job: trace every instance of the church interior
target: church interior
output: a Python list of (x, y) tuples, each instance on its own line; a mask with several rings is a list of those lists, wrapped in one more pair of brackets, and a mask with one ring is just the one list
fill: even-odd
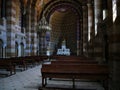
[[(47, 86), (47, 81), (52, 82), (54, 81), (54, 78), (61, 79), (65, 78), (66, 79), (70, 79), (72, 83), (69, 85), (73, 88), (67, 90), (74, 90), (72, 89), (79, 90), (120, 90), (120, 55), (120, 10), (120, 0), (0, 0), (0, 90), (28, 90), (27, 88), (21, 89), (17, 87), (10, 89), (9, 84), (6, 83), (11, 80), (13, 81), (18, 79), (18, 75), (23, 77), (25, 79), (21, 79), (21, 83), (26, 82), (27, 85), (27, 78), (33, 77), (37, 80), (42, 88), (32, 89), (29, 88), (29, 90), (54, 90), (54, 89), (45, 89)], [(90, 89), (88, 84), (86, 84), (87, 89), (75, 89), (75, 85), (81, 86), (81, 82), (77, 84), (77, 79), (87, 79), (86, 83), (91, 82), (88, 80), (96, 81), (100, 81), (100, 85), (102, 82), (103, 89)], [(41, 78), (39, 81), (38, 75), (42, 75), (39, 77)], [(17, 78), (7, 79), (11, 77), (15, 77)], [(65, 84), (64, 79), (62, 83)], [(18, 86), (22, 88), (21, 84)], [(25, 74), (19, 74), (23, 72)], [(31, 74), (25, 72), (30, 72)], [(7, 77), (5, 76), (7, 72)], [(60, 89), (55, 89), (55, 90), (59, 90)], [(28, 80), (29, 81), (33, 80)]]

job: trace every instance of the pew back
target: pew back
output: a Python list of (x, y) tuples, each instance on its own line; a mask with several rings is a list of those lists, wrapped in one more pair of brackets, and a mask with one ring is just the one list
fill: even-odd
[(106, 65), (90, 64), (83, 64), (77, 65), (73, 64), (67, 65), (62, 65), (48, 64), (43, 64), (42, 69), (41, 67), (41, 72), (44, 73), (80, 73), (93, 74), (91, 73), (96, 74), (108, 74), (108, 66)]
[(60, 60), (62, 61), (58, 60), (56, 61), (51, 61), (51, 64), (97, 64), (98, 62), (97, 61), (89, 60), (68, 60), (70, 61), (66, 60)]

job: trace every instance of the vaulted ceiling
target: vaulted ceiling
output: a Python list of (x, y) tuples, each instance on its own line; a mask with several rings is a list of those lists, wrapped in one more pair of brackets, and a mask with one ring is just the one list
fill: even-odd
[(54, 5), (56, 4), (52, 4), (53, 1), (53, 3), (57, 1), (58, 2), (63, 2), (67, 1), (72, 3), (72, 1), (74, 5), (74, 2), (79, 3), (82, 5), (85, 5), (87, 2), (88, 1), (90, 0), (21, 0), (19, 1), (23, 4), (21, 4), (23, 8), (25, 8), (29, 5), (31, 5), (36, 8), (38, 16), (39, 18), (42, 10), (42, 2), (44, 2), (44, 6), (46, 6), (46, 7), (51, 5), (48, 4)]

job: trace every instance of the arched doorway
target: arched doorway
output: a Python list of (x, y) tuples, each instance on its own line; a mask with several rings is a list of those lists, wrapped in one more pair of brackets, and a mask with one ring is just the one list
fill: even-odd
[(21, 56), (24, 56), (24, 44), (22, 43), (21, 42), (20, 47), (21, 51), (20, 49), (21, 53), (20, 52)]
[(18, 44), (16, 41), (15, 48), (15, 56), (18, 57), (24, 56), (24, 44), (22, 43)]
[(16, 41), (15, 46), (15, 56), (18, 57), (18, 43)]
[[(76, 0), (70, 1), (54, 0), (56, 1), (52, 1), (47, 4), (44, 9), (44, 14), (48, 22), (51, 24), (52, 28), (51, 34), (51, 38), (50, 42), (52, 43), (53, 49), (54, 51), (52, 52), (56, 52), (56, 49), (60, 48), (61, 46), (62, 41), (65, 39), (66, 41), (67, 48), (70, 48), (71, 54), (76, 55), (80, 55), (81, 52), (82, 54), (82, 40), (83, 42), (82, 37), (82, 20), (83, 22), (82, 17), (83, 17), (82, 14), (82, 8), (81, 3)], [(42, 14), (41, 15), (42, 17)]]

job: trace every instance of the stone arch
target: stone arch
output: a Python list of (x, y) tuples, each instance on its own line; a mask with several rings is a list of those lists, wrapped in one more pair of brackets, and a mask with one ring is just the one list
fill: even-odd
[[(51, 15), (58, 9), (62, 8), (61, 7), (65, 8), (69, 8), (73, 11), (72, 12), (76, 14), (77, 19), (76, 28), (77, 26), (76, 32), (76, 36), (75, 34), (77, 42), (76, 40), (75, 42), (76, 46), (76, 54), (78, 51), (77, 50), (79, 50), (80, 51), (79, 52), (83, 52), (81, 51), (80, 50), (81, 47), (82, 49), (82, 45), (81, 45), (83, 40), (82, 39), (82, 20), (83, 22), (82, 17), (83, 17), (82, 14), (82, 4), (78, 1), (77, 0), (73, 1), (71, 1), (67, 0), (69, 1), (65, 0), (67, 1), (63, 0), (59, 1), (61, 0), (54, 0), (56, 1), (51, 1), (46, 4), (42, 12), (41, 11), (40, 20), (44, 12), (44, 16), (45, 16), (47, 21), (50, 22)], [(62, 43), (62, 38), (61, 41)]]
[(41, 19), (43, 12), (45, 13), (45, 17), (46, 17), (48, 22), (49, 22), (51, 14), (57, 9), (63, 7), (63, 6), (67, 7), (71, 7), (77, 14), (79, 17), (79, 19), (82, 19), (82, 14), (83, 16), (82, 11), (82, 4), (77, 0), (73, 1), (75, 0), (71, 1), (67, 0), (69, 1), (65, 0), (67, 1), (63, 0), (59, 1), (61, 0), (56, 0), (52, 1), (52, 0), (46, 4), (41, 13), (40, 18)]

